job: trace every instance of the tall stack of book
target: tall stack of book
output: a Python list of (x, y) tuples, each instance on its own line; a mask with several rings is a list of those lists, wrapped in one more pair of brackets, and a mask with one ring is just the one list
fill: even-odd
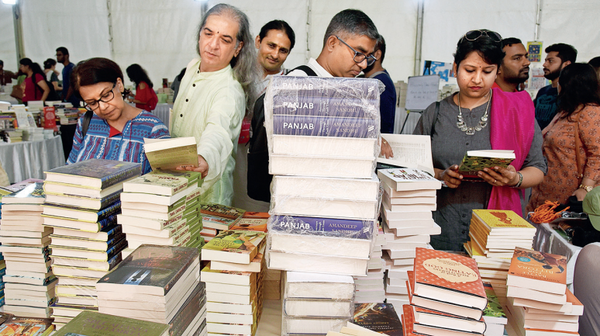
[(518, 335), (534, 336), (541, 335), (552, 336), (577, 334), (579, 316), (583, 314), (583, 305), (568, 289), (566, 285), (567, 271), (567, 257), (521, 248), (515, 248), (507, 279), (507, 289), (509, 322)]
[(384, 191), (382, 201), (382, 224), (386, 240), (382, 248), (385, 250), (388, 269), (388, 274), (386, 278), (386, 300), (398, 307), (409, 303), (408, 290), (405, 283), (407, 277), (406, 273), (412, 266), (417, 247), (426, 247), (430, 241), (430, 236), (441, 234), (441, 228), (432, 220), (432, 213), (436, 208), (436, 190), (441, 188), (441, 182), (422, 170), (406, 168), (394, 168), (390, 169), (379, 169), (378, 174)]
[(473, 211), (469, 233), (470, 241), (464, 244), (467, 252), (476, 260), (483, 280), (491, 283), (502, 305), (506, 305), (506, 281), (507, 273), (515, 247), (531, 249), (536, 229), (529, 223), (513, 211), (505, 210), (474, 209)]
[(123, 191), (120, 196), (122, 213), (117, 216), (117, 221), (122, 227), (127, 236), (129, 253), (143, 244), (152, 244), (176, 246), (186, 246), (200, 248), (204, 242), (199, 236), (202, 229), (202, 221), (199, 215), (201, 175), (199, 172), (185, 171), (154, 171), (123, 183)]
[(210, 262), (202, 269), (201, 278), (206, 284), (207, 298), (208, 302), (207, 329), (209, 333), (242, 334), (255, 334), (262, 310), (263, 280), (266, 268), (264, 261), (264, 250), (266, 243), (266, 232), (243, 230), (227, 230), (220, 233), (203, 247), (201, 259)]
[[(3, 277), (6, 275), (6, 263), (4, 259), (4, 257), (1, 252), (0, 255), (0, 307), (4, 305), (5, 303), (5, 297), (4, 293), (5, 285)], [(9, 189), (0, 188), (0, 222), (2, 218), (2, 196), (4, 196), (12, 193)], [(0, 224), (0, 226), (0, 235), (2, 231), (2, 228)]]
[(473, 259), (455, 254), (423, 248), (417, 248), (413, 271), (409, 272), (409, 293), (411, 305), (403, 305), (403, 323), (408, 332), (413, 333), (431, 335), (439, 335), (443, 333), (454, 335), (483, 335), (486, 325), (482, 316), (488, 301), (476, 263)]
[(213, 238), (219, 233), (226, 230), (232, 229), (233, 226), (240, 222), (246, 211), (238, 208), (212, 203), (208, 203), (206, 204), (201, 204), (200, 209), (200, 214), (202, 218), (203, 227), (200, 233), (201, 237), (205, 242), (209, 242)]
[[(267, 256), (269, 268), (288, 271), (357, 276), (366, 276), (375, 231), (379, 205), (379, 181), (373, 173), (379, 150), (378, 142), (380, 122), (379, 111), (379, 90), (377, 81), (345, 78), (290, 77), (282, 76), (271, 80), (265, 96), (265, 125), (268, 141), (269, 171), (273, 175)], [(313, 325), (325, 326), (328, 322), (339, 323), (340, 316), (328, 319), (309, 318), (301, 319), (286, 315), (284, 309), (283, 328), (289, 333), (309, 333)], [(322, 329), (322, 334), (333, 329)]]
[(352, 277), (345, 275), (335, 275), (295, 272), (284, 272), (284, 294), (282, 302), (282, 335), (310, 334), (323, 335), (331, 330), (338, 331), (352, 318), (354, 310), (353, 296), (355, 291)]
[(385, 284), (384, 286), (385, 276), (386, 264), (383, 258), (383, 252), (382, 247), (385, 243), (385, 236), (380, 224), (379, 226), (373, 242), (373, 246), (369, 258), (367, 276), (354, 276), (356, 291), (354, 299), (356, 303), (371, 303), (378, 302), (380, 303), (385, 301)]
[(100, 279), (96, 284), (99, 312), (106, 314), (152, 322), (164, 323), (169, 325), (169, 335), (174, 336), (202, 335), (206, 333), (206, 292), (204, 283), (199, 280), (200, 270), (199, 252), (197, 248), (154, 245), (142, 245), (136, 249), (113, 270)]
[(49, 306), (55, 302), (55, 291), (56, 279), (52, 271), (49, 250), (51, 229), (45, 228), (42, 224), (42, 205), (44, 201), (44, 191), (41, 183), (34, 183), (17, 192), (2, 197), (2, 224), (0, 228), (0, 251), (3, 255), (6, 265), (6, 273), (3, 278), (5, 283), (4, 293), (5, 301), (4, 311), (17, 315), (49, 318), (52, 311)]
[(95, 284), (106, 272), (114, 268), (122, 259), (121, 251), (127, 247), (127, 241), (121, 226), (117, 224), (117, 216), (121, 208), (119, 197), (122, 189), (123, 181), (140, 176), (141, 164), (107, 160), (93, 159), (57, 168), (47, 172), (44, 187), (46, 194), (46, 200), (43, 206), (43, 223), (48, 230), (53, 231), (52, 237), (51, 253), (54, 271), (59, 280), (56, 290), (58, 301), (54, 306), (55, 325), (60, 328), (83, 310), (98, 310)]

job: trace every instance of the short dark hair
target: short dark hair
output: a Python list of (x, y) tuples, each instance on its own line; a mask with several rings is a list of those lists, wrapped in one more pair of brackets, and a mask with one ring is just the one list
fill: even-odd
[(61, 46), (56, 49), (56, 52), (60, 52), (64, 55), (69, 55), (69, 52), (67, 48)]
[(323, 46), (331, 35), (339, 35), (343, 33), (348, 33), (356, 35), (363, 35), (373, 40), (377, 40), (379, 34), (375, 25), (371, 19), (362, 11), (354, 9), (347, 9), (338, 13), (333, 17), (328, 26), (323, 41)]
[(44, 64), (44, 69), (49, 69), (53, 66), (57, 64), (57, 61), (55, 59), (49, 58), (48, 59), (44, 61), (43, 66)]
[(558, 98), (558, 102), (557, 111), (567, 113), (564, 117), (568, 117), (578, 110), (579, 106), (595, 105), (600, 106), (599, 81), (596, 73), (592, 66), (586, 63), (571, 63), (564, 68), (561, 72), (558, 81), (561, 89)]
[(127, 66), (126, 72), (131, 81), (132, 81), (138, 86), (141, 82), (145, 82), (147, 84), (152, 88), (153, 87), (153, 83), (152, 82), (148, 76), (146, 71), (138, 64), (133, 64), (128, 67)]
[(548, 46), (545, 50), (546, 53), (557, 52), (557, 56), (561, 59), (562, 62), (570, 61), (572, 63), (576, 63), (577, 54), (577, 50), (573, 46), (563, 43), (559, 43)]
[(3, 60), (0, 60), (0, 65), (4, 65), (4, 64)]
[(594, 69), (598, 70), (599, 67), (600, 69), (600, 56), (598, 56), (593, 58), (587, 63), (590, 64), (593, 68), (594, 66)]
[(116, 83), (119, 77), (123, 82), (123, 74), (118, 64), (111, 60), (106, 58), (96, 57), (98, 58), (93, 58), (80, 62), (73, 70), (71, 77), (74, 89), (74, 90), (79, 91), (80, 86), (92, 85), (98, 83), (105, 82)]
[(471, 40), (471, 41), (464, 36), (459, 39), (454, 57), (454, 62), (458, 68), (459, 64), (472, 52), (477, 52), (483, 59), (486, 63), (500, 66), (505, 54), (501, 46), (501, 42), (497, 41), (490, 37), (490, 35), (494, 35), (501, 36), (497, 33), (486, 29), (479, 29), (483, 33), (478, 38)]
[(501, 47), (503, 50), (505, 46), (510, 46), (514, 44), (523, 44), (521, 40), (515, 37), (510, 37), (501, 40)]
[(386, 49), (386, 45), (384, 37), (381, 35), (379, 35), (374, 51), (374, 52), (379, 50), (381, 51), (381, 55), (379, 59), (382, 64), (385, 57)]
[(262, 40), (267, 35), (270, 30), (277, 30), (284, 31), (288, 37), (291, 43), (290, 46), (290, 52), (294, 48), (295, 44), (295, 34), (293, 30), (289, 24), (282, 20), (272, 20), (264, 25), (261, 29), (259, 35), (259, 39)]

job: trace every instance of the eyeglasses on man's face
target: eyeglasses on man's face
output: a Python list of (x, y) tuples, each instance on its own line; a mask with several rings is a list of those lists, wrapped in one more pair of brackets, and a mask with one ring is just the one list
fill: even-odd
[(349, 45), (343, 40), (336, 35), (334, 35), (337, 39), (349, 48), (354, 52), (354, 56), (353, 58), (354, 62), (358, 64), (362, 62), (366, 59), (367, 61), (367, 66), (371, 66), (375, 63), (376, 59), (373, 55), (367, 55), (354, 49), (354, 48)]
[(93, 100), (85, 101), (86, 107), (86, 109), (91, 111), (96, 110), (98, 109), (100, 101), (101, 102), (108, 103), (114, 99), (114, 88), (116, 87), (116, 83), (114, 83), (110, 91), (109, 91), (105, 93), (97, 100)]

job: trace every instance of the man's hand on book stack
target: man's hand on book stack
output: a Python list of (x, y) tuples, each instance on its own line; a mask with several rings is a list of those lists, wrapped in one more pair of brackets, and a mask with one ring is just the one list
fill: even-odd
[(208, 164), (204, 158), (200, 155), (198, 155), (198, 165), (197, 167), (191, 166), (181, 166), (177, 167), (177, 170), (184, 170), (191, 171), (200, 172), (203, 179), (207, 176), (209, 168)]

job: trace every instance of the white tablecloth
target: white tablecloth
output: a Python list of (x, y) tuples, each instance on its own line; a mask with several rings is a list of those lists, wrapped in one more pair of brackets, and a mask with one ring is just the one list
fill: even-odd
[(156, 108), (152, 111), (152, 115), (153, 114), (159, 118), (167, 127), (170, 127), (170, 115), (169, 110), (172, 109), (173, 105), (165, 103), (160, 103), (162, 104), (157, 104)]
[(31, 178), (44, 179), (43, 172), (53, 168), (65, 165), (65, 160), (64, 153), (60, 136), (54, 136), (53, 138), (40, 141), (11, 143), (0, 143), (0, 162), (7, 173), (10, 182), (14, 183)]
[(536, 225), (537, 229), (536, 236), (535, 234), (533, 245), (534, 250), (544, 252), (566, 256), (568, 261), (567, 268), (567, 285), (571, 285), (573, 282), (574, 268), (578, 255), (582, 248), (574, 245), (569, 242), (555, 231), (550, 224), (544, 223), (545, 224)]

